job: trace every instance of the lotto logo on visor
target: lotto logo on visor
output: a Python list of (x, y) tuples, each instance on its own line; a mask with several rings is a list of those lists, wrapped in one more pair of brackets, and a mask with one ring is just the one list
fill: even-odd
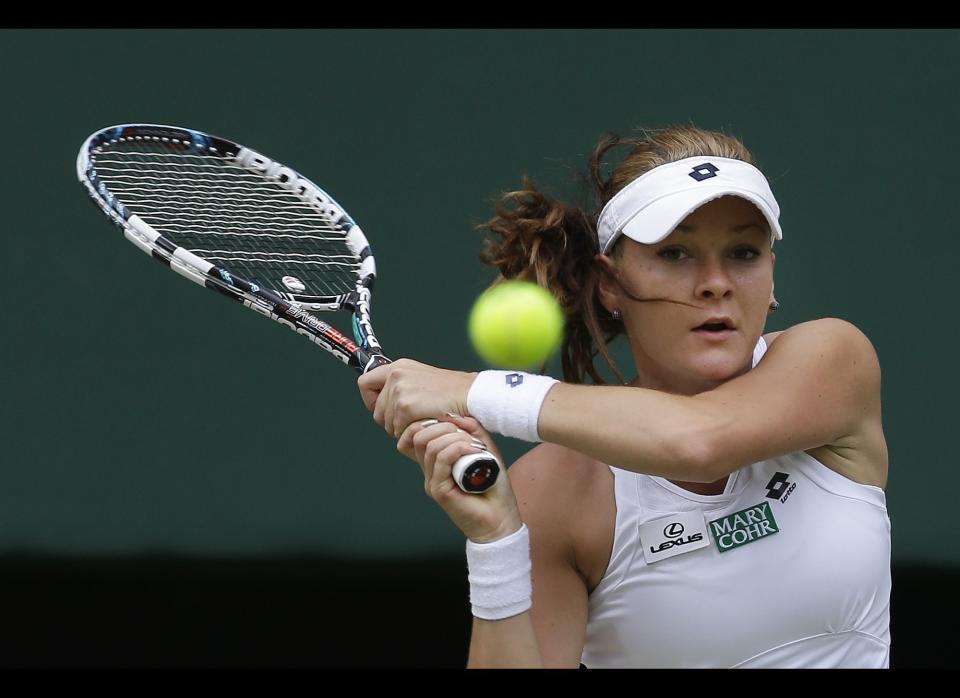
[(763, 502), (752, 507), (709, 522), (710, 530), (718, 549), (722, 553), (780, 532), (768, 502)]
[(706, 163), (694, 168), (692, 172), (688, 175), (697, 181), (702, 181), (711, 178), (716, 177), (719, 170), (717, 167), (710, 163)]

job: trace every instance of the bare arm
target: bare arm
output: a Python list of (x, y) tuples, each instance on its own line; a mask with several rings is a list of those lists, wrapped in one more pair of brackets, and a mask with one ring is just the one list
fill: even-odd
[(473, 418), (447, 417), (439, 421), (414, 423), (405, 430), (397, 444), (398, 450), (417, 462), (423, 471), (425, 490), (469, 539), (477, 543), (490, 543), (512, 535), (525, 523), (529, 530), (532, 573), (532, 605), (527, 612), (498, 620), (474, 619), (469, 656), (469, 667), (578, 667), (582, 651), (587, 620), (587, 583), (577, 564), (577, 554), (594, 545), (584, 542), (584, 532), (592, 529), (591, 522), (598, 509), (584, 495), (585, 491), (605, 492), (595, 477), (598, 469), (584, 466), (590, 459), (553, 444), (540, 444), (522, 457), (483, 495), (464, 494), (453, 482), (449, 474), (458, 457), (475, 450), (473, 439), (484, 440), (488, 450), (503, 461), (489, 434)]
[(508, 471), (522, 517), (530, 530), (533, 589), (533, 605), (529, 612), (499, 621), (474, 619), (468, 666), (472, 668), (497, 667), (528, 667), (577, 668), (580, 662), (586, 630), (588, 605), (586, 582), (577, 567), (574, 553), (573, 532), (579, 518), (577, 497), (582, 494), (588, 474), (581, 465), (571, 461), (569, 451), (552, 445), (542, 445), (525, 454)]
[[(873, 456), (881, 451), (874, 445), (883, 440), (880, 424), (880, 370), (875, 351), (867, 338), (854, 325), (834, 318), (806, 322), (782, 332), (756, 368), (711, 390), (689, 397), (635, 387), (557, 384), (547, 395), (539, 415), (539, 435), (545, 440), (628, 470), (692, 482), (713, 482), (749, 463), (793, 452), (829, 445), (854, 456), (871, 441)], [(407, 359), (371, 371), (359, 380), (364, 403), (374, 411), (374, 419), (393, 436), (399, 436), (410, 423), (446, 412), (466, 413), (467, 395), (476, 374), (436, 369)], [(855, 480), (874, 484), (881, 479), (877, 472), (862, 472), (853, 467), (843, 474)], [(885, 471), (885, 462), (872, 469)]]
[(641, 388), (558, 384), (549, 392), (540, 413), (539, 430), (542, 438), (631, 471), (697, 482), (712, 482), (747, 464), (778, 455), (842, 442), (850, 443), (869, 421), (879, 421), (879, 366), (872, 345), (855, 327), (841, 320), (827, 319), (805, 323), (783, 332), (756, 368), (710, 391), (693, 396), (679, 396)]

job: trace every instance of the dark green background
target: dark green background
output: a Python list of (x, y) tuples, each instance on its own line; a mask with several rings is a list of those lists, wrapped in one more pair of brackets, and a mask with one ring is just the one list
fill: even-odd
[[(292, 166), (330, 190), (364, 227), (375, 246), (380, 273), (373, 318), (387, 352), (454, 368), (480, 368), (466, 340), (465, 313), (492, 275), (476, 261), (481, 236), (473, 227), (490, 214), (492, 196), (529, 175), (553, 192), (578, 198), (577, 176), (600, 133), (689, 122), (739, 135), (754, 153), (781, 203), (784, 238), (777, 248), (776, 286), (782, 306), (768, 330), (826, 315), (857, 323), (875, 343), (883, 367), (884, 419), (892, 463), (887, 491), (896, 562), (960, 564), (960, 549), (948, 523), (960, 485), (954, 453), (957, 338), (954, 313), (957, 201), (960, 31), (925, 30), (0, 30), (0, 130), (4, 137), (3, 235), (6, 258), (0, 469), (0, 551), (25, 553), (257, 555), (301, 553), (383, 557), (461, 552), (462, 536), (424, 495), (417, 466), (401, 456), (363, 409), (353, 376), (303, 339), (172, 275), (137, 252), (89, 203), (75, 176), (76, 152), (87, 134), (106, 125), (140, 121), (188, 126), (233, 138)], [(524, 444), (503, 443), (508, 457), (523, 452)]]

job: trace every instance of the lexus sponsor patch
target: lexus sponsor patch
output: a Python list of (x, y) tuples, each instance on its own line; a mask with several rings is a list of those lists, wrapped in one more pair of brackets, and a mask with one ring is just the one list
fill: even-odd
[(644, 557), (649, 565), (671, 557), (696, 550), (710, 545), (709, 536), (706, 529), (704, 514), (700, 509), (694, 511), (674, 514), (642, 524), (639, 528), (640, 540), (643, 547)]

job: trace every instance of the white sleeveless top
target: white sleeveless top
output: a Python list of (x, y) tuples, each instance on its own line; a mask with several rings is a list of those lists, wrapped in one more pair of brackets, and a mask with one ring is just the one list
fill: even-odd
[[(640, 667), (886, 668), (889, 664), (890, 528), (883, 489), (853, 482), (801, 451), (744, 467), (730, 476), (723, 494), (710, 496), (691, 493), (664, 479), (610, 467), (615, 479), (616, 517), (613, 550), (605, 575), (589, 598), (589, 616), (582, 662), (587, 668)], [(754, 367), (767, 349), (762, 337), (754, 353)], [(685, 514), (682, 534), (676, 516)]]

